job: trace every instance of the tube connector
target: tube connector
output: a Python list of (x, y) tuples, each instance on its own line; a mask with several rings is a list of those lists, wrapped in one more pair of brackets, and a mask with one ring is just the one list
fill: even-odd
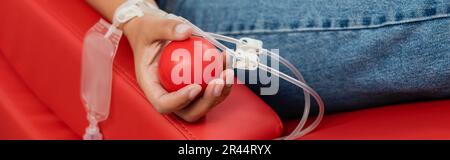
[(250, 38), (241, 38), (237, 44), (236, 45), (236, 49), (235, 53), (236, 53), (235, 57), (233, 59), (233, 68), (248, 70), (256, 70), (258, 67), (260, 50), (261, 51), (263, 47), (263, 42), (259, 40)]

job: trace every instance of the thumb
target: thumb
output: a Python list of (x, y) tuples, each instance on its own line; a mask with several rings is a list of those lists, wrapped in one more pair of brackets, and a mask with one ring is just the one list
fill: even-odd
[(159, 19), (155, 21), (157, 27), (154, 27), (156, 30), (155, 40), (183, 40), (187, 38), (191, 35), (193, 30), (191, 26), (182, 22), (172, 19)]

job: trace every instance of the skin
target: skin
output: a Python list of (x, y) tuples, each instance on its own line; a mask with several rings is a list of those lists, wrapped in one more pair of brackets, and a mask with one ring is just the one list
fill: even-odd
[[(231, 88), (234, 75), (232, 70), (226, 70), (221, 74), (220, 78), (212, 80), (208, 85), (204, 93), (200, 97), (196, 96), (201, 93), (201, 86), (197, 84), (191, 84), (177, 91), (169, 93), (160, 84), (158, 76), (158, 67), (159, 53), (162, 47), (169, 41), (183, 40), (188, 38), (192, 33), (191, 27), (176, 20), (162, 18), (146, 14), (145, 16), (133, 19), (119, 27), (122, 29), (130, 44), (133, 51), (137, 81), (147, 98), (158, 112), (163, 114), (174, 113), (181, 118), (189, 122), (194, 122), (205, 116), (209, 110), (221, 102), (229, 95)], [(111, 21), (115, 11), (126, 0), (86, 0), (89, 4), (107, 19)], [(146, 0), (149, 2), (156, 5), (153, 0)]]

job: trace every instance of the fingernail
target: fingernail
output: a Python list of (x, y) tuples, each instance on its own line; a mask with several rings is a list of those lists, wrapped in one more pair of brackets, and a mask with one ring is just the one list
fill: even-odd
[(234, 71), (229, 69), (227, 69), (226, 71), (225, 69), (226, 81), (226, 87), (230, 87), (233, 83), (234, 77)]
[(220, 79), (219, 78), (216, 82), (215, 80), (215, 85), (213, 93), (215, 97), (217, 97), (221, 96), (223, 88), (224, 88), (224, 81)]
[(200, 91), (201, 91), (201, 87), (197, 85), (195, 86), (193, 86), (189, 93), (189, 99), (191, 99), (191, 100), (196, 98)]
[(176, 33), (178, 34), (182, 34), (186, 32), (186, 31), (190, 29), (190, 26), (186, 24), (182, 23), (180, 24), (178, 24), (175, 29)]

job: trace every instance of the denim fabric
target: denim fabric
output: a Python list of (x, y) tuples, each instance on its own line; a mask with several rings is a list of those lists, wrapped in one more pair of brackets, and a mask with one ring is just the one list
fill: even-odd
[[(404, 102), (448, 98), (450, 93), (450, 0), (240, 0), (164, 0), (159, 2), (162, 8), (188, 19), (204, 30), (238, 38), (243, 37), (250, 37), (262, 40), (265, 48), (276, 48), (280, 50), (280, 55), (293, 63), (302, 73), (309, 85), (321, 95), (325, 103), (327, 112), (344, 111)], [(268, 96), (260, 96), (278, 112), (283, 118), (293, 118), (298, 117), (303, 109), (303, 92), (288, 82), (282, 81), (278, 95)], [(249, 85), (255, 92), (259, 93), (258, 85)], [(287, 72), (286, 68), (281, 68), (282, 72)]]

